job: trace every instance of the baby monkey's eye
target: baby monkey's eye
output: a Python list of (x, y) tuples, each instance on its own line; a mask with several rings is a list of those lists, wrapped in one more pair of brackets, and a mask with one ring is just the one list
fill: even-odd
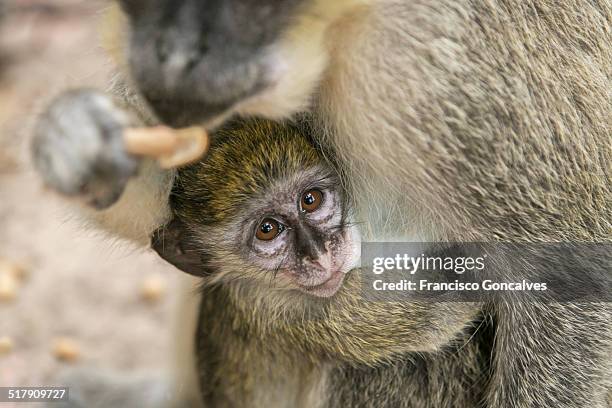
[(319, 190), (313, 189), (305, 192), (302, 196), (300, 205), (302, 210), (309, 213), (313, 212), (319, 208), (323, 200), (323, 193)]
[(284, 230), (284, 226), (277, 221), (270, 218), (265, 218), (258, 227), (256, 234), (256, 238), (263, 241), (269, 241), (275, 238)]

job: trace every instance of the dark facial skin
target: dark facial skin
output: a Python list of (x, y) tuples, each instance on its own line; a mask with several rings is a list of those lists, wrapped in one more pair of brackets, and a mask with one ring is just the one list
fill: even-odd
[(133, 76), (141, 92), (161, 119), (171, 125), (179, 126), (197, 122), (202, 123), (231, 109), (237, 103), (265, 88), (271, 81), (267, 48), (276, 40), (295, 14), (303, 0), (122, 0), (122, 5), (131, 20), (131, 41), (130, 64)]

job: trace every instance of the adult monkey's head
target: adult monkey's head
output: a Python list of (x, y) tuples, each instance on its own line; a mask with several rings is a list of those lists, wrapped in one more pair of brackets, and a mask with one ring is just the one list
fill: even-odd
[(141, 92), (162, 121), (177, 126), (198, 123), (211, 126), (233, 113), (263, 115), (273, 119), (287, 116), (306, 107), (329, 58), (324, 36), (332, 23), (365, 0), (120, 0), (130, 22), (130, 44), (129, 61), (133, 78)]

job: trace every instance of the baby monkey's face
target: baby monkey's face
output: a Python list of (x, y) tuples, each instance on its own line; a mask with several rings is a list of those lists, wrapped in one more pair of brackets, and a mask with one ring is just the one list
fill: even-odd
[(341, 286), (346, 273), (356, 266), (359, 250), (359, 241), (356, 229), (347, 220), (346, 205), (337, 179), (325, 165), (319, 164), (313, 167), (302, 170), (282, 180), (277, 180), (265, 191), (255, 197), (247, 204), (248, 210), (240, 239), (243, 244), (245, 260), (269, 274), (276, 280), (279, 286), (287, 286), (317, 297), (328, 297), (334, 295)]
[(206, 276), (205, 283), (247, 285), (266, 294), (279, 291), (293, 295), (298, 292), (317, 297), (330, 297), (340, 289), (347, 272), (356, 267), (360, 257), (360, 240), (356, 227), (351, 223), (347, 203), (337, 174), (299, 129), (289, 125), (260, 120), (239, 121), (218, 131), (208, 156), (201, 162), (180, 170), (172, 196), (172, 205), (175, 218), (154, 240), (153, 247), (166, 259), (181, 269), (193, 274)]

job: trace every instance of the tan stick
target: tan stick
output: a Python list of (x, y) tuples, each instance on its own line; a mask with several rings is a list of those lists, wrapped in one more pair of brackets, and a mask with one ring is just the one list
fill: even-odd
[(165, 126), (157, 126), (148, 128), (130, 128), (125, 130), (124, 135), (124, 141), (126, 149), (129, 153), (136, 155), (149, 157), (157, 159), (161, 167), (166, 168), (172, 168), (182, 166), (198, 160), (206, 153), (209, 147), (209, 137), (206, 131), (200, 127), (193, 127), (176, 130)]

